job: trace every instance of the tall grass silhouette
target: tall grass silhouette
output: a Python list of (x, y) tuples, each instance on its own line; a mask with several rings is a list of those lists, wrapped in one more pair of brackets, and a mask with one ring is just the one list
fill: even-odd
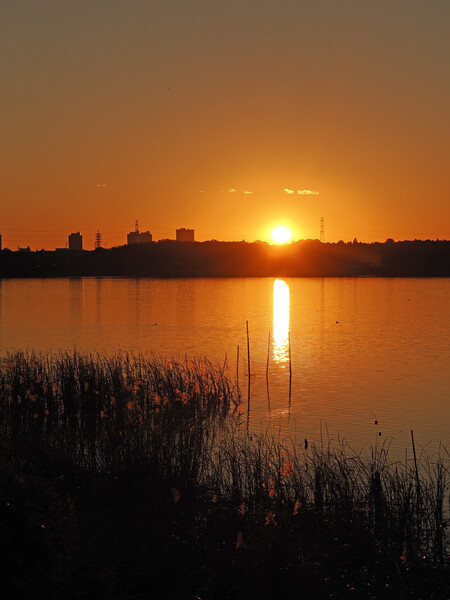
[(248, 431), (241, 413), (241, 397), (225, 366), (202, 359), (165, 359), (157, 356), (66, 353), (47, 355), (17, 352), (4, 357), (0, 364), (0, 489), (3, 555), (0, 562), (18, 597), (105, 597), (248, 598), (297, 597), (300, 588), (307, 597), (412, 597), (443, 598), (450, 596), (448, 519), (449, 455), (443, 447), (439, 456), (419, 456), (417, 461), (392, 462), (387, 446), (365, 455), (344, 445), (332, 446), (299, 445)]

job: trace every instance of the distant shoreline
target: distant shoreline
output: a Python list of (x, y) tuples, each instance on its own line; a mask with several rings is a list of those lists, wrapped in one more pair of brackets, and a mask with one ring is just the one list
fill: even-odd
[(166, 240), (155, 242), (88, 251), (59, 250), (51, 251), (13, 251), (6, 249), (0, 251), (0, 278), (20, 278), (110, 276), (169, 278), (294, 277), (450, 277), (450, 241), (391, 241), (370, 243), (352, 242), (322, 243), (317, 240), (305, 240), (280, 246), (273, 246), (260, 242), (180, 242)]

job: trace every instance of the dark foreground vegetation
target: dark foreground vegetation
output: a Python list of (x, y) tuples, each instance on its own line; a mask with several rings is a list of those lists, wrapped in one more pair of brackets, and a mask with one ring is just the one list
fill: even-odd
[(35, 356), (16, 353), (0, 361), (1, 456), (0, 461), (0, 564), (2, 585), (11, 598), (60, 599), (206, 599), (339, 598), (450, 598), (449, 542), (445, 519), (448, 499), (448, 456), (392, 464), (383, 449), (366, 458), (345, 448), (317, 448), (306, 442), (299, 447), (249, 435), (243, 422), (240, 395), (222, 367), (203, 360), (163, 361), (155, 357), (69, 355)]
[(104, 276), (192, 277), (341, 276), (450, 276), (450, 241), (414, 241), (375, 243), (322, 243), (317, 240), (305, 240), (281, 246), (273, 246), (260, 242), (180, 242), (165, 240), (108, 249), (100, 248), (94, 251), (74, 251), (64, 250), (54, 251), (22, 252), (0, 251), (0, 277)]

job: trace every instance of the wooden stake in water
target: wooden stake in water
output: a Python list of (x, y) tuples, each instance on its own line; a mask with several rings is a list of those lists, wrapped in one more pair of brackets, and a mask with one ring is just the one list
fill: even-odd
[(250, 402), (251, 384), (250, 379), (251, 381), (250, 359), (250, 349), (249, 336), (248, 319), (246, 322), (247, 343), (248, 365), (248, 405), (247, 420), (247, 424), (248, 424), (250, 412)]
[(288, 332), (288, 341), (289, 347), (288, 345), (289, 353), (289, 413), (290, 411), (291, 405), (291, 401), (292, 381), (292, 370), (291, 351), (291, 347), (290, 332)]
[(238, 390), (239, 388), (239, 345), (237, 345), (237, 352), (236, 371), (236, 383)]

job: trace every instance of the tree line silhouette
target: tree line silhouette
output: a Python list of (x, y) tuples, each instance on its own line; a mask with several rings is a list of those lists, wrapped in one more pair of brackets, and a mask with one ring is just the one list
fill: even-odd
[(183, 277), (264, 277), (269, 276), (284, 277), (307, 276), (403, 276), (407, 277), (450, 276), (450, 241), (440, 240), (387, 241), (383, 243), (360, 243), (356, 239), (352, 242), (322, 243), (317, 240), (304, 240), (284, 245), (275, 246), (260, 242), (178, 242), (170, 240), (89, 251), (71, 251), (67, 250), (23, 252), (5, 249), (0, 252), (0, 277), (114, 276)]

